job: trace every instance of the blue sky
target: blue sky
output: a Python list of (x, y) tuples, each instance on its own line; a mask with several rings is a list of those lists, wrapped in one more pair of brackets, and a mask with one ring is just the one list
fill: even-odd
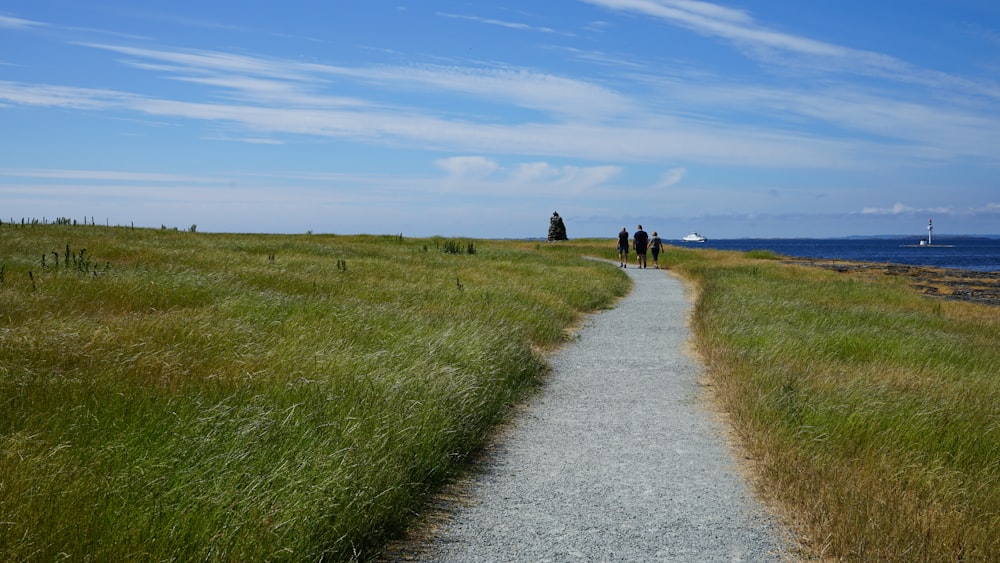
[(930, 217), (938, 234), (999, 234), (1000, 223), (1000, 4), (990, 0), (700, 2), (691, 0), (332, 2), (172, 2), (9, 0), (0, 5), (0, 219), (92, 217), (101, 223), (231, 232), (439, 235), (493, 238), (545, 236), (552, 211), (564, 216), (570, 238), (608, 236), (639, 223), (671, 240), (695, 230), (714, 238), (922, 234)]

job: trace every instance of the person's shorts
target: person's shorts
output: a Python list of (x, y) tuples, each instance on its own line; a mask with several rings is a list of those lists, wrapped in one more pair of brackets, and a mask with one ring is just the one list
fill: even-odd
[(619, 246), (618, 248), (618, 252), (627, 254), (629, 249), (628, 250), (628, 246)]
[(641, 255), (645, 255), (647, 251), (647, 247), (637, 247), (636, 250), (636, 254)]

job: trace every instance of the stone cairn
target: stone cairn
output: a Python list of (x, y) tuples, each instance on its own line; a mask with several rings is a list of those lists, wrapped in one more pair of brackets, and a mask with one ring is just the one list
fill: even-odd
[(547, 239), (550, 242), (555, 241), (568, 240), (566, 228), (562, 219), (557, 212), (553, 212), (550, 222)]

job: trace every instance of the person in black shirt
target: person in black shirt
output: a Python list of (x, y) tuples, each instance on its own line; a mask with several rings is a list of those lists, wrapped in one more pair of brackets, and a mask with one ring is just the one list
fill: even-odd
[(641, 224), (638, 224), (638, 230), (633, 235), (633, 240), (634, 246), (637, 256), (637, 263), (639, 268), (646, 268), (646, 255), (649, 238), (647, 233), (643, 229)]
[(623, 226), (618, 235), (618, 249), (620, 261), (620, 267), (627, 268), (627, 264), (629, 247), (629, 234), (626, 228)]

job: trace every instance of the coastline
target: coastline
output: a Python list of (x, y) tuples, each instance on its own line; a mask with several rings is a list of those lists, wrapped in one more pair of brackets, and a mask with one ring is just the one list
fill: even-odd
[(984, 238), (960, 238), (952, 236), (943, 236), (934, 238), (934, 244), (920, 247), (915, 239), (889, 238), (814, 239), (712, 239), (697, 247), (745, 252), (752, 251), (769, 251), (779, 256), (790, 259), (830, 261), (867, 262), (883, 264), (904, 264), (914, 266), (992, 272), (1000, 272), (1000, 239)]
[(787, 259), (782, 262), (825, 268), (844, 273), (866, 277), (889, 276), (900, 276), (915, 290), (930, 297), (991, 305), (1000, 307), (1000, 272), (994, 272), (888, 263), (839, 260), (805, 259)]

